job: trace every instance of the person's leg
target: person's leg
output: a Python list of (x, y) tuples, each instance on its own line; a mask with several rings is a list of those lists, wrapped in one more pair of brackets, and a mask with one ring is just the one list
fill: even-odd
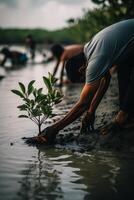
[(131, 69), (130, 71), (130, 66), (125, 66), (128, 64), (126, 63), (122, 64), (120, 64), (117, 68), (118, 85), (119, 89), (119, 108), (121, 109), (124, 103), (124, 99), (128, 90), (129, 86), (130, 79)]
[(134, 116), (134, 67), (131, 67), (131, 71), (129, 85), (126, 95), (125, 95), (123, 103), (121, 109), (122, 110), (127, 113), (128, 113), (129, 116), (132, 117)]
[(134, 128), (134, 120), (133, 121), (132, 117), (134, 118), (134, 66), (133, 62), (134, 54), (134, 42), (132, 41), (129, 46), (123, 53), (120, 60), (117, 64), (118, 83), (119, 87), (119, 111), (115, 117), (112, 123), (109, 124), (100, 129), (101, 134), (106, 134), (114, 130), (118, 130), (124, 128)]
[(123, 124), (131, 115), (133, 109), (134, 112), (134, 73), (133, 58), (134, 54), (133, 52), (134, 48), (134, 44), (132, 42), (129, 46), (131, 47), (129, 49), (128, 47), (124, 53), (123, 52), (123, 57), (122, 61), (118, 63), (117, 73), (118, 73), (119, 94), (119, 111), (115, 119), (115, 121), (121, 124)]
[(31, 55), (31, 59), (34, 60), (35, 56), (35, 49), (31, 48), (30, 51)]
[(124, 110), (123, 109), (124, 101), (126, 97), (127, 92), (129, 87), (130, 82), (130, 78), (131, 70), (129, 62), (126, 60), (124, 63), (120, 63), (117, 68), (118, 85), (119, 89), (119, 111), (116, 116), (114, 120), (115, 121), (122, 124), (123, 123), (125, 122), (128, 117), (128, 113)]

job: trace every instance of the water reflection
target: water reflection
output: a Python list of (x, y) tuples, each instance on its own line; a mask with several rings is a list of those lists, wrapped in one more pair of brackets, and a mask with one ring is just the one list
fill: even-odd
[(25, 167), (26, 169), (21, 172), (23, 179), (20, 181), (21, 185), (18, 195), (22, 199), (53, 199), (51, 200), (58, 199), (74, 199), (83, 199), (87, 192), (83, 190), (87, 187), (82, 183), (84, 178), (79, 175), (77, 175), (77, 171), (81, 170), (80, 169), (75, 167), (75, 168), (69, 165), (73, 162), (70, 155), (66, 155), (62, 153), (55, 152), (54, 153), (52, 149), (51, 150), (47, 150), (47, 157), (45, 152), (43, 151), (38, 150), (38, 154), (37, 159), (34, 163), (30, 163), (26, 166)]
[[(43, 148), (38, 149), (38, 154), (36, 158), (34, 163), (30, 163), (25, 166), (25, 170), (22, 171), (21, 174), (23, 178), (20, 182), (21, 185), (18, 194), (19, 199), (51, 199), (53, 200), (58, 199), (73, 200), (71, 199), (84, 200), (90, 199), (93, 200), (98, 200), (102, 198), (106, 199), (119, 199), (121, 196), (123, 200), (122, 189), (121, 185), (120, 178), (123, 174), (121, 173), (122, 169), (126, 170), (126, 166), (121, 165), (125, 162), (121, 162), (120, 158), (112, 153), (108, 153), (102, 152), (90, 154), (84, 154), (77, 153), (73, 154), (65, 151)], [(126, 192), (129, 190), (126, 186)]]
[(54, 170), (51, 164), (47, 158), (44, 157), (46, 156), (41, 155), (41, 153), (39, 150), (38, 155), (38, 161), (34, 161), (36, 162), (32, 164), (29, 164), (26, 168), (26, 169), (21, 172), (24, 178), (21, 181), (21, 187), (19, 192), (18, 193), (19, 196), (23, 199), (50, 199), (54, 200), (56, 196), (57, 197), (61, 197), (61, 189), (59, 185), (60, 182), (59, 177), (56, 171), (57, 170)]

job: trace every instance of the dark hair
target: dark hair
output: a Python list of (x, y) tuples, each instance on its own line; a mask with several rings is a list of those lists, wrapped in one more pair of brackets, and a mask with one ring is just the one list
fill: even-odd
[(51, 48), (51, 52), (53, 53), (53, 57), (54, 55), (57, 59), (61, 59), (60, 58), (64, 50), (64, 48), (59, 44), (54, 44)]
[(81, 53), (80, 53), (74, 56), (67, 61), (65, 66), (68, 78), (73, 82), (78, 82), (76, 83), (84, 82), (85, 80), (85, 70), (86, 62), (86, 58), (83, 52)]
[(4, 47), (0, 52), (5, 55), (5, 56), (10, 57), (11, 53), (9, 49), (6, 47)]

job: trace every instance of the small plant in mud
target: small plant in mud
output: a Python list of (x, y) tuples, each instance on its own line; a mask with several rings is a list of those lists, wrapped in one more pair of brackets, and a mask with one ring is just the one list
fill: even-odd
[(25, 112), (25, 114), (17, 116), (20, 118), (28, 118), (34, 122), (38, 127), (39, 133), (38, 135), (42, 134), (41, 133), (41, 127), (47, 118), (50, 118), (56, 115), (53, 114), (53, 108), (55, 104), (57, 104), (62, 101), (62, 98), (63, 96), (54, 86), (57, 79), (49, 73), (48, 72), (48, 77), (43, 76), (43, 81), (45, 85), (47, 88), (47, 94), (43, 93), (43, 88), (40, 88), (38, 89), (34, 87), (35, 80), (30, 81), (27, 87), (23, 84), (24, 83), (19, 82), (19, 90), (11, 90), (14, 94), (18, 95), (23, 101), (23, 104), (18, 106), (17, 108), (21, 111)]

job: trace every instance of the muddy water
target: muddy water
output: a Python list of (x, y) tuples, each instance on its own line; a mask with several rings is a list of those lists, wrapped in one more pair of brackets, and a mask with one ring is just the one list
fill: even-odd
[[(6, 71), (6, 77), (0, 81), (0, 200), (32, 200), (36, 199), (41, 200), (57, 200), (61, 199), (70, 200), (83, 200), (114, 199), (129, 199), (133, 199), (134, 195), (133, 187), (134, 183), (134, 162), (133, 155), (126, 155), (115, 152), (95, 152), (81, 153), (67, 150), (63, 148), (42, 147), (40, 148), (27, 146), (21, 138), (27, 136), (31, 136), (37, 134), (37, 128), (32, 122), (25, 119), (16, 118), (19, 113), (16, 107), (19, 103), (19, 99), (15, 95), (10, 92), (11, 89), (16, 88), (19, 80), (26, 84), (33, 79), (37, 80), (37, 85), (42, 85), (41, 77), (47, 74), (47, 72), (52, 70), (54, 63), (48, 64), (29, 64), (25, 67), (17, 70)], [(64, 87), (63, 91), (65, 98), (62, 104), (58, 107), (57, 112), (64, 114), (71, 107), (73, 103), (78, 97), (81, 89), (81, 85)], [(79, 132), (78, 120), (74, 124), (66, 129), (68, 132), (72, 131), (71, 128), (75, 126), (76, 133)], [(106, 107), (104, 110), (104, 106), (99, 106), (101, 110), (103, 107), (103, 112), (107, 111), (108, 115), (113, 109), (112, 104), (110, 108), (106, 103)]]

